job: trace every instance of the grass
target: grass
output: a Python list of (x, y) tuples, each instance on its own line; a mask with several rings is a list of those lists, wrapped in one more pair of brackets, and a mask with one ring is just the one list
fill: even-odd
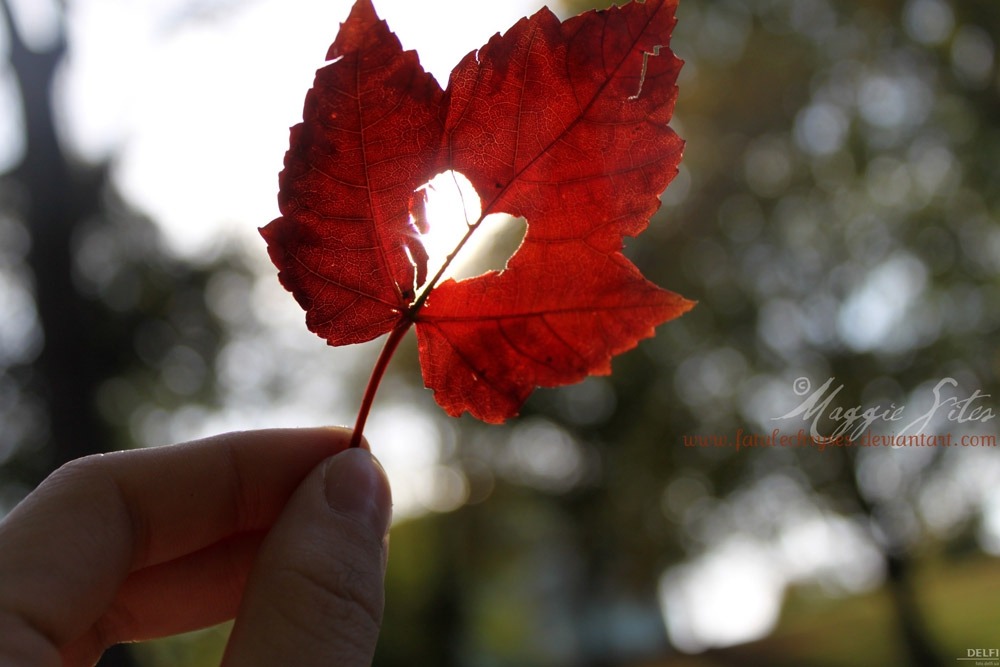
[[(874, 667), (906, 665), (899, 637), (898, 625), (887, 590), (883, 588), (866, 594), (839, 599), (822, 596), (807, 590), (790, 591), (779, 625), (769, 637), (758, 641), (690, 656), (680, 655), (644, 665), (650, 667)], [(917, 597), (932, 641), (944, 664), (960, 664), (955, 659), (967, 656), (967, 649), (1000, 649), (1000, 558), (977, 557), (951, 562), (934, 562), (921, 569), (915, 578)]]

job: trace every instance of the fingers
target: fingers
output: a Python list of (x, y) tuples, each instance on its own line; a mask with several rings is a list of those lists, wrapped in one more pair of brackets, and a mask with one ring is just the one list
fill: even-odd
[(263, 543), (250, 576), (223, 665), (230, 666), (294, 665), (305, 667), (335, 664), (344, 667), (367, 667), (371, 664), (383, 610), (383, 581), (387, 548), (386, 537), (391, 515), (391, 496), (385, 474), (371, 455), (365, 450), (350, 450), (337, 455), (309, 475), (301, 484)]
[[(65, 656), (89, 656), (102, 651), (109, 644), (122, 640), (135, 641), (177, 634), (214, 625), (233, 618), (236, 614), (247, 578), (265, 532), (239, 533), (192, 554), (131, 573), (123, 583), (114, 601), (97, 622), (92, 626), (93, 630), (63, 651)], [(70, 663), (87, 662), (83, 659)]]
[[(256, 545), (235, 543), (230, 554), (211, 549), (242, 533), (261, 532), (270, 526), (302, 479), (323, 459), (347, 447), (351, 432), (337, 429), (290, 429), (230, 434), (182, 445), (124, 452), (81, 459), (58, 470), (0, 524), (0, 635), (6, 639), (0, 651), (0, 662), (23, 646), (40, 642), (58, 650), (75, 640), (83, 655), (118, 641), (150, 636), (150, 620), (143, 616), (156, 609), (153, 580), (147, 579), (143, 595), (132, 598), (145, 601), (146, 607), (128, 602), (129, 585), (118, 592), (130, 573), (141, 583), (141, 570), (156, 565), (164, 585), (181, 578), (184, 566), (193, 571), (198, 556), (222, 564), (233, 558), (247, 571)], [(229, 581), (228, 598), (213, 603), (234, 610), (240, 581)], [(178, 606), (199, 609), (196, 599), (180, 600)]]

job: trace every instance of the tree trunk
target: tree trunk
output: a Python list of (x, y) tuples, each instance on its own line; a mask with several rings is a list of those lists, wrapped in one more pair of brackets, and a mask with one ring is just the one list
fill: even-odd
[[(59, 144), (50, 97), (54, 75), (67, 47), (62, 37), (48, 50), (36, 53), (26, 46), (13, 21), (6, 0), (0, 4), (10, 37), (10, 62), (20, 87), (27, 146), (25, 158), (14, 174), (25, 195), (24, 223), (32, 236), (28, 262), (33, 273), (36, 308), (45, 343), (35, 364), (34, 389), (45, 402), (48, 415), (49, 439), (55, 464), (102, 451), (109, 439), (93, 403), (96, 389), (107, 373), (93, 353), (94, 304), (76, 290), (72, 275), (72, 239), (76, 224), (98, 210), (102, 185), (101, 169), (89, 173), (69, 163)], [(129, 667), (135, 664), (126, 647), (117, 647), (107, 652), (100, 664), (105, 667)]]

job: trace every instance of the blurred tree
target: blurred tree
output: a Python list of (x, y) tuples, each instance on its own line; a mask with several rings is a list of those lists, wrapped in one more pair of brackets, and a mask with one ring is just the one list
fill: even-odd
[[(817, 424), (822, 433), (833, 433), (832, 408), (906, 406), (907, 422), (928, 411), (936, 382), (953, 377), (959, 385), (946, 396), (998, 395), (1000, 362), (995, 343), (1000, 325), (1000, 198), (995, 181), (1000, 93), (996, 53), (1000, 16), (996, 3), (917, 0), (868, 3), (727, 1), (710, 3), (682, 2), (672, 47), (686, 61), (674, 123), (688, 145), (681, 172), (664, 196), (665, 209), (628, 251), (649, 278), (700, 302), (693, 312), (660, 328), (656, 337), (615, 362), (614, 374), (572, 387), (534, 393), (518, 422), (500, 430), (461, 420), (454, 458), (466, 471), (471, 496), (490, 500), (467, 506), (423, 536), (445, 545), (449, 582), (462, 582), (447, 633), (462, 637), (463, 653), (448, 664), (609, 665), (668, 650), (654, 625), (664, 570), (741, 538), (757, 546), (774, 561), (766, 575), (779, 581), (777, 595), (806, 577), (840, 591), (862, 590), (883, 576), (896, 627), (899, 661), (915, 666), (942, 664), (915, 572), (919, 564), (945, 557), (980, 529), (985, 503), (998, 477), (997, 449), (862, 449), (686, 447), (684, 437), (734, 438), (737, 432), (768, 435), (776, 428), (793, 436), (810, 422), (780, 418), (808, 396), (792, 390), (795, 378), (807, 378), (816, 392), (828, 377), (843, 387)], [(849, 555), (802, 576), (781, 562), (781, 544), (803, 526), (823, 524), (878, 554), (880, 565), (870, 565), (854, 542), (824, 543)], [(938, 410), (925, 432), (996, 436), (995, 423), (981, 418), (962, 423)], [(434, 619), (421, 616), (422, 633), (408, 620), (409, 634), (433, 635)], [(887, 435), (904, 424), (881, 420), (869, 431)], [(569, 14), (606, 3), (567, 2)], [(402, 664), (388, 648), (380, 665)]]
[[(214, 265), (189, 266), (168, 256), (154, 226), (117, 197), (109, 183), (107, 164), (88, 166), (71, 160), (61, 146), (53, 114), (52, 85), (68, 46), (61, 28), (52, 44), (38, 51), (26, 42), (6, 0), (0, 6), (9, 43), (9, 61), (19, 89), (25, 138), (23, 159), (2, 181), (2, 258), (4, 301), (20, 307), (6, 309), (7, 324), (0, 357), (0, 430), (2, 437), (0, 479), (5, 510), (60, 463), (90, 454), (133, 446), (136, 409), (142, 405), (168, 409), (188, 400), (209, 401), (215, 392), (210, 369), (224, 333), (217, 316), (207, 307), (204, 297), (206, 282), (219, 265), (240, 269), (234, 258), (220, 257)], [(127, 647), (116, 647), (105, 654), (101, 665), (134, 665)]]
[[(615, 544), (612, 549), (589, 551), (588, 586), (617, 589), (638, 578), (649, 592), (663, 568), (682, 553), (697, 554), (721, 540), (705, 523), (722, 521), (726, 531), (772, 541), (800, 508), (776, 506), (770, 515), (739, 504), (766, 500), (778, 477), (802, 482), (821, 511), (864, 519), (860, 524), (881, 550), (908, 664), (939, 664), (911, 580), (915, 558), (956, 529), (940, 530), (926, 504), (963, 496), (957, 469), (968, 464), (996, 471), (995, 451), (841, 450), (719, 450), (682, 447), (684, 435), (734, 436), (737, 431), (767, 434), (777, 426), (792, 433), (809, 424), (774, 421), (801, 400), (790, 391), (797, 376), (845, 385), (834, 406), (908, 405), (912, 418), (939, 378), (955, 377), (960, 399), (976, 390), (997, 395), (998, 361), (995, 345), (1000, 304), (996, 173), (998, 84), (995, 40), (1000, 33), (1000, 15), (994, 2), (963, 3), (959, 9), (942, 2), (833, 3), (818, 0), (803, 3), (763, 2), (681, 3), (673, 47), (685, 61), (676, 123), (688, 146), (681, 174), (666, 192), (664, 214), (632, 248), (633, 257), (650, 278), (700, 302), (696, 310), (666, 327), (591, 391), (578, 388), (538, 394), (531, 405), (601, 453), (601, 482), (575, 526), (592, 525), (588, 543)], [(938, 416), (930, 432), (997, 432), (983, 421), (965, 426)], [(977, 522), (982, 496), (955, 521)], [(616, 408), (595, 420), (601, 400), (611, 400)], [(820, 429), (827, 434), (837, 425), (824, 419)], [(577, 2), (572, 12), (600, 4)]]

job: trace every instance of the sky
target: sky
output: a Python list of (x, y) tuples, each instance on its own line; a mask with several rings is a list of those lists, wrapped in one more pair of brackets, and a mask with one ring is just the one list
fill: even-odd
[[(71, 19), (72, 43), (63, 102), (69, 139), (81, 156), (94, 160), (116, 151), (116, 178), (129, 198), (152, 214), (162, 225), (174, 250), (186, 256), (209, 252), (221, 233), (253, 234), (276, 215), (277, 176), (288, 141), (288, 128), (301, 119), (302, 99), (351, 5), (345, 0), (255, 0), (245, 3), (217, 3), (228, 8), (187, 20), (178, 19), (179, 1), (148, 2), (109, 1), (75, 3)], [(459, 0), (435, 0), (433, 4), (382, 0), (375, 7), (407, 49), (416, 49), (423, 64), (445, 87), (449, 71), (463, 56), (538, 7), (536, 2), (470, 3)]]

